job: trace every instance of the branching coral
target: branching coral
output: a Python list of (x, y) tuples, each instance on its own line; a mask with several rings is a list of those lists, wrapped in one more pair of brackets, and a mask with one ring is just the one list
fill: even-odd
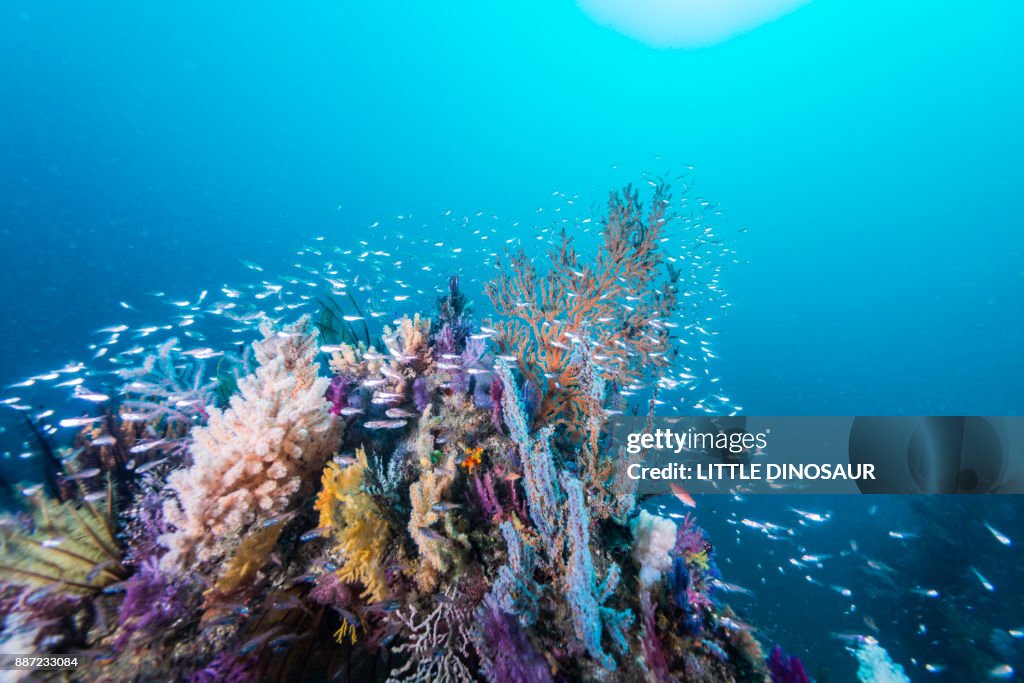
[(481, 661), (481, 669), (487, 680), (496, 683), (545, 683), (552, 680), (547, 662), (535, 649), (520, 624), (500, 607), (496, 600), (488, 595), (476, 611), (474, 635), (477, 652)]
[(381, 373), (390, 379), (394, 393), (409, 396), (414, 380), (427, 369), (432, 361), (432, 351), (429, 345), (429, 335), (432, 321), (417, 314), (412, 318), (404, 317), (399, 320), (396, 328), (385, 327), (383, 337), (384, 345), (391, 357), (387, 366), (381, 369)]
[(551, 427), (542, 428), (534, 438), (531, 434), (525, 405), (515, 384), (511, 369), (505, 361), (498, 361), (495, 366), (496, 380), (502, 382), (503, 388), (501, 396), (503, 413), (510, 437), (517, 446), (523, 468), (525, 490), (531, 518), (538, 529), (546, 538), (554, 538), (558, 532), (561, 515), (559, 508), (560, 500), (553, 455), (550, 448)]
[(473, 649), (469, 638), (472, 612), (455, 601), (454, 590), (450, 588), (443, 593), (445, 597), (430, 613), (423, 615), (412, 605), (395, 613), (396, 620), (401, 624), (406, 641), (394, 648), (397, 654), (407, 657), (405, 664), (394, 670), (388, 679), (388, 683), (459, 683), (475, 680), (467, 664), (472, 658)]
[(336, 443), (338, 431), (323, 399), (329, 380), (317, 377), (315, 332), (308, 332), (308, 319), (277, 332), (265, 324), (261, 329), (265, 339), (253, 345), (258, 365), (254, 373), (243, 378), (228, 410), (211, 410), (208, 425), (193, 430), (192, 466), (172, 473), (167, 480), (176, 497), (165, 505), (165, 519), (177, 529), (160, 540), (170, 549), (161, 562), (166, 569), (180, 571), (194, 562), (212, 562), (230, 551), (250, 525), (288, 510), (311, 473), (318, 471)]
[(516, 617), (522, 626), (527, 627), (533, 624), (537, 619), (542, 586), (535, 581), (536, 557), (534, 549), (523, 541), (511, 522), (507, 521), (501, 524), (501, 531), (507, 546), (507, 562), (500, 567), (492, 588), (491, 597), (505, 612)]
[(515, 355), (525, 378), (544, 390), (536, 422), (576, 429), (586, 415), (587, 391), (581, 386), (580, 365), (572, 362), (572, 346), (588, 339), (593, 347), (594, 359), (607, 379), (626, 384), (653, 369), (664, 367), (669, 362), (669, 331), (661, 324), (676, 308), (678, 274), (669, 266), (664, 281), (656, 282), (664, 259), (658, 245), (669, 216), (670, 193), (667, 184), (657, 186), (646, 211), (631, 186), (610, 195), (607, 214), (603, 221), (602, 244), (592, 262), (583, 263), (570, 238), (563, 230), (560, 246), (550, 253), (550, 267), (543, 275), (523, 250), (512, 255), (506, 267), (499, 263), (498, 277), (487, 285), (487, 293), (502, 319), (495, 324), (497, 343), (502, 353)]
[(578, 367), (579, 386), (580, 392), (579, 402), (583, 409), (584, 418), (577, 430), (580, 434), (580, 445), (578, 457), (581, 478), (593, 515), (597, 520), (612, 517), (622, 521), (628, 518), (636, 505), (635, 492), (637, 481), (625, 475), (629, 465), (635, 458), (621, 449), (617, 454), (611, 453), (603, 441), (609, 416), (604, 407), (607, 388), (607, 382), (593, 356), (590, 342), (585, 340), (575, 346), (573, 353), (573, 361)]
[(571, 610), (573, 623), (577, 635), (588, 653), (605, 669), (615, 670), (616, 662), (612, 655), (605, 652), (602, 646), (602, 633), (607, 632), (616, 650), (624, 654), (628, 648), (625, 632), (633, 621), (633, 614), (628, 611), (617, 611), (603, 604), (614, 592), (618, 584), (620, 573), (618, 565), (611, 564), (602, 583), (597, 582), (590, 546), (589, 521), (580, 482), (569, 475), (563, 475), (562, 480), (567, 495), (567, 513), (565, 534), (568, 557), (565, 580), (567, 600)]
[[(422, 419), (418, 450), (420, 459), (420, 478), (410, 486), (409, 492), (411, 507), (408, 531), (419, 551), (420, 563), (416, 573), (416, 581), (421, 590), (428, 592), (434, 590), (439, 579), (447, 573), (460, 555), (459, 549), (469, 546), (468, 538), (453, 524), (453, 512), (444, 510), (441, 503), (451, 488), (456, 476), (454, 455), (449, 455), (443, 463), (434, 464), (426, 439), (428, 435), (422, 427), (431, 424), (429, 406)], [(445, 534), (441, 534), (432, 527), (442, 521)]]
[(641, 645), (644, 657), (644, 664), (651, 678), (658, 683), (669, 683), (673, 680), (670, 674), (659, 636), (655, 616), (655, 608), (649, 591), (641, 589), (640, 600), (640, 611), (643, 629), (641, 637)]
[(341, 561), (336, 573), (339, 579), (346, 583), (360, 583), (364, 587), (363, 596), (375, 601), (385, 600), (389, 593), (385, 571), (385, 553), (390, 537), (390, 529), (386, 518), (371, 496), (362, 489), (368, 466), (365, 453), (361, 449), (356, 452), (355, 463), (344, 467), (335, 462), (329, 462), (322, 475), (322, 489), (316, 501), (316, 509), (319, 513), (320, 528), (331, 534)]

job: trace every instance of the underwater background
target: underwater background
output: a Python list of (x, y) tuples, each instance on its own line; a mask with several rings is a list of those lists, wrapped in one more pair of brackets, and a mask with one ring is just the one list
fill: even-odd
[[(0, 236), (0, 288), (6, 333), (0, 336), (0, 386), (39, 409), (76, 414), (69, 390), (44, 394), (12, 386), (75, 361), (100, 366), (101, 327), (177, 324), (179, 312), (169, 302), (295, 276), (296, 254), (320, 243), (361, 254), (351, 272), (387, 288), (378, 297), (392, 313), (399, 290), (428, 303), (455, 273), (481, 314), (489, 308), (482, 290), (507, 239), (547, 245), (546, 228), (604, 203), (609, 190), (657, 176), (678, 177), (700, 198), (730, 253), (715, 281), (726, 295), (715, 305), (712, 373), (729, 399), (718, 410), (758, 415), (1016, 415), (1024, 411), (1024, 292), (1023, 45), (1024, 6), (1009, 2), (937, 3), (813, 0), (779, 19), (712, 45), (690, 49), (658, 49), (596, 22), (574, 3), (536, 0), (511, 3), (175, 3), (171, 5), (5, 3), (0, 10)], [(714, 546), (724, 579), (753, 591), (732, 602), (767, 643), (782, 642), (819, 681), (856, 680), (857, 663), (836, 634), (872, 634), (914, 680), (981, 680), (1005, 664), (1024, 671), (1021, 610), (1022, 506), (1018, 498), (705, 497), (694, 512)], [(34, 469), (32, 443), (17, 411), (0, 413), (2, 469), (13, 480)], [(742, 519), (795, 528), (794, 539), (775, 540)], [(830, 514), (818, 526), (789, 508)], [(1011, 538), (1010, 546), (992, 537), (985, 523)], [(979, 570), (997, 590), (989, 591), (970, 569)], [(682, 400), (672, 410), (700, 411)], [(936, 590), (938, 599), (906, 592)]]

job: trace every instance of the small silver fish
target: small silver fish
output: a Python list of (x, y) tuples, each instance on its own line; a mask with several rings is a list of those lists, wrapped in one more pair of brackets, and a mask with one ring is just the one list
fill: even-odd
[(75, 428), (85, 426), (99, 421), (103, 419), (102, 417), (80, 417), (78, 418), (70, 418), (64, 419), (59, 422), (59, 426), (66, 428)]
[(414, 418), (418, 417), (418, 413), (399, 408), (389, 408), (385, 413), (388, 418)]
[(91, 402), (100, 403), (110, 400), (110, 396), (102, 393), (85, 390), (80, 391), (75, 393), (74, 397), (80, 399)]
[(433, 505), (431, 509), (435, 512), (444, 513), (463, 508), (462, 504), (444, 501)]
[(111, 446), (116, 444), (116, 440), (113, 436), (109, 434), (105, 434), (92, 440), (91, 443), (94, 446)]
[(135, 469), (135, 474), (142, 474), (164, 463), (169, 459), (165, 458), (162, 458), (157, 460), (151, 461), (140, 466)]
[(306, 542), (324, 537), (331, 532), (331, 527), (319, 527), (304, 533), (298, 538), (302, 542)]
[(428, 527), (419, 527), (420, 533), (428, 540), (436, 542), (447, 542), (447, 538), (439, 533)]
[(157, 439), (159, 440), (141, 441), (131, 448), (130, 447), (129, 452), (134, 454), (146, 452), (162, 444), (166, 443), (166, 439)]
[(400, 607), (400, 603), (396, 600), (386, 600), (367, 605), (366, 610), (367, 612), (376, 613), (381, 613), (394, 612)]
[(384, 366), (380, 368), (380, 373), (386, 377), (392, 379), (400, 380), (403, 378), (401, 374), (393, 370), (389, 366)]
[(996, 679), (1008, 679), (1014, 677), (1014, 671), (1013, 667), (1007, 664), (1002, 664), (992, 668), (989, 672), (989, 677)]
[(1012, 540), (987, 523), (983, 523), (986, 528), (993, 536), (998, 542), (1006, 546), (1012, 545)]
[(986, 590), (990, 592), (995, 592), (995, 588), (975, 567), (971, 566), (970, 569), (975, 575), (979, 581)]
[(408, 424), (408, 420), (397, 419), (395, 420), (378, 420), (365, 422), (364, 427), (368, 429), (398, 429), (404, 427)]
[(365, 411), (359, 408), (348, 406), (340, 409), (339, 414), (343, 416), (350, 416), (363, 414)]
[(712, 583), (715, 587), (730, 593), (734, 593), (742, 595), (752, 596), (755, 594), (751, 590), (740, 586), (722, 581), (717, 579), (713, 579)]
[(97, 564), (86, 576), (86, 582), (89, 583), (96, 579), (99, 574), (113, 564), (113, 560), (107, 560)]
[(68, 476), (69, 479), (80, 480), (89, 478), (97, 476), (100, 472), (100, 468), (90, 468), (82, 470)]

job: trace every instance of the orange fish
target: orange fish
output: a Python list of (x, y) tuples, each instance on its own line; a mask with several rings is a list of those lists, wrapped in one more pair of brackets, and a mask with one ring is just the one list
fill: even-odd
[(680, 485), (674, 482), (670, 482), (670, 487), (673, 494), (676, 498), (686, 506), (692, 508), (696, 508), (696, 503), (692, 495), (688, 492)]

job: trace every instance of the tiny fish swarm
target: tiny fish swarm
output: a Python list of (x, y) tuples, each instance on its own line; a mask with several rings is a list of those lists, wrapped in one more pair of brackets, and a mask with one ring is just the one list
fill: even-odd
[[(588, 262), (563, 238), (542, 277), (524, 253), (514, 256), (488, 289), (501, 319), (476, 327), (455, 276), (438, 302), (437, 315), (404, 317), (373, 341), (350, 333), (332, 347), (329, 377), (317, 360), (317, 334), (305, 318), (283, 329), (262, 325), (263, 339), (254, 344), (255, 367), (222, 386), (203, 385), (199, 369), (190, 387), (174, 383), (191, 364), (166, 345), (129, 378), (131, 402), (109, 413), (100, 444), (91, 422), (80, 438), (93, 445), (65, 458), (67, 473), (55, 486), (30, 490), (33, 512), (5, 519), (0, 557), (2, 637), (24, 652), (89, 652), (81, 676), (87, 680), (690, 681), (765, 680), (769, 673), (757, 639), (714, 594), (714, 554), (691, 516), (680, 525), (640, 509), (632, 488), (617, 475), (620, 455), (607, 450), (607, 411), (623, 384), (656, 374), (669, 364), (673, 339), (666, 321), (676, 310), (678, 274), (666, 266), (657, 244), (670, 221), (667, 185), (658, 185), (646, 210), (633, 189), (611, 195), (598, 256)], [(230, 403), (217, 409), (212, 397), (223, 389)], [(158, 447), (167, 458), (148, 460), (145, 452)]]

